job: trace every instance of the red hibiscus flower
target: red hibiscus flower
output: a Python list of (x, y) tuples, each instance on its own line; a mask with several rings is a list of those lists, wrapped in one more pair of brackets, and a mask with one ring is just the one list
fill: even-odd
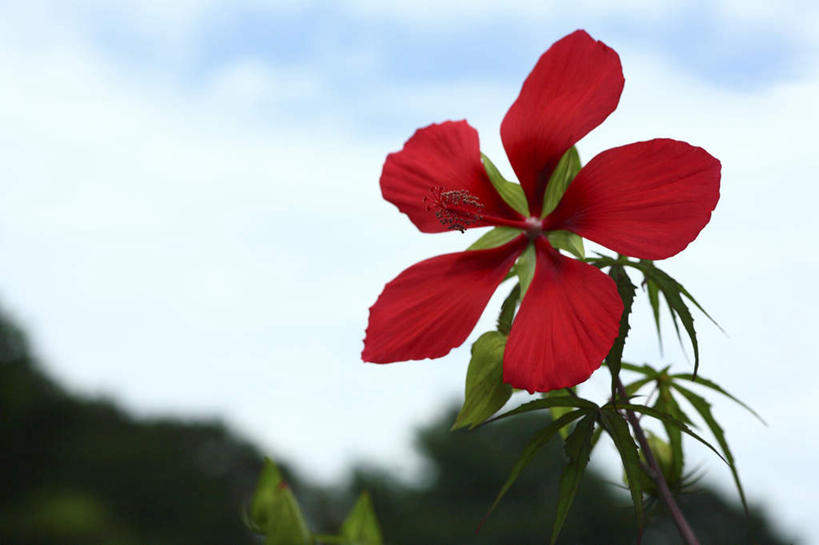
[(398, 207), (421, 231), (430, 233), (490, 226), (518, 228), (521, 234), (499, 247), (440, 255), (411, 266), (387, 284), (371, 310), (361, 359), (378, 363), (441, 357), (466, 340), (491, 296), (528, 244), (535, 246), (535, 273), (514, 321), (503, 356), (503, 381), (530, 391), (547, 391), (582, 383), (599, 367), (617, 335), (623, 306), (613, 281), (595, 267), (563, 255), (548, 242), (548, 231), (567, 230), (625, 255), (653, 260), (671, 257), (686, 247), (707, 223), (719, 197), (720, 162), (702, 149), (671, 139), (656, 139), (615, 148), (600, 153), (576, 174), (554, 210), (543, 216), (547, 184), (563, 154), (615, 110), (625, 82), (617, 52), (579, 30), (554, 43), (540, 58), (501, 124), (501, 140), (528, 203), (528, 214), (521, 213), (507, 203), (495, 189), (482, 163), (477, 131), (464, 121), (436, 124), (417, 130), (400, 151), (387, 156), (380, 182), (384, 198)]

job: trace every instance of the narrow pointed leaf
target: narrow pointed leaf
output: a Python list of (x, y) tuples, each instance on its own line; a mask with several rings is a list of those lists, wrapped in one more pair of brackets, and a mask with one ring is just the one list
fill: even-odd
[(661, 355), (663, 352), (663, 347), (660, 316), (660, 310), (659, 289), (654, 280), (646, 278), (645, 281), (648, 298), (654, 319)]
[(595, 410), (599, 408), (596, 404), (586, 399), (565, 395), (556, 395), (535, 400), (525, 403), (514, 409), (500, 415), (489, 421), (492, 422), (515, 415), (545, 409), (550, 409), (553, 407), (568, 407), (589, 410)]
[(621, 368), (626, 370), (643, 374), (650, 377), (655, 377), (659, 374), (657, 370), (650, 366), (646, 364), (640, 366), (626, 362), (621, 362)]
[(497, 496), (485, 515), (484, 519), (492, 512), (517, 479), (520, 474), (531, 461), (539, 450), (545, 446), (560, 429), (588, 413), (584, 410), (578, 409), (564, 415), (558, 419), (553, 421), (546, 427), (535, 434), (523, 450), (521, 454), (503, 485)]
[(556, 230), (547, 232), (547, 237), (551, 245), (555, 248), (569, 252), (579, 259), (585, 259), (585, 251), (582, 237), (569, 231), (561, 230)]
[(644, 521), (642, 498), (642, 470), (637, 447), (630, 433), (628, 425), (621, 415), (613, 409), (601, 410), (600, 417), (603, 425), (610, 435), (621, 458), (632, 498), (639, 527), (642, 528)]
[(628, 384), (624, 387), (626, 391), (627, 397), (630, 398), (638, 391), (644, 386), (649, 383), (655, 382), (655, 377), (647, 377), (633, 382)]
[(543, 210), (540, 218), (544, 218), (555, 209), (570, 183), (581, 169), (581, 162), (576, 147), (572, 146), (566, 152), (559, 161), (548, 182), (544, 196)]
[(686, 424), (668, 414), (644, 405), (617, 403), (615, 408), (635, 411), (652, 417), (675, 426), (688, 435), (692, 437), (710, 449), (722, 460), (727, 463), (729, 463), (718, 450), (706, 440), (696, 433)]
[(670, 376), (670, 378), (690, 381), (711, 389), (718, 392), (732, 400), (744, 408), (748, 411), (764, 424), (768, 425), (761, 416), (749, 406), (734, 396), (712, 381), (699, 376), (695, 377), (689, 374), (675, 374)]
[(296, 499), (288, 485), (284, 482), (277, 467), (270, 459), (266, 458), (250, 507), (250, 520), (252, 529), (266, 536), (265, 545), (308, 545), (312, 543), (312, 537), (307, 527), (306, 522)]
[(501, 309), (498, 317), (496, 326), (498, 331), (503, 334), (508, 336), (511, 330), (515, 312), (520, 300), (521, 289), (520, 288), (520, 284), (516, 284), (513, 289), (501, 305)]
[(467, 250), (475, 250), (492, 248), (500, 246), (512, 240), (523, 231), (510, 227), (500, 226), (501, 227), (496, 227), (483, 234), (480, 238), (467, 248)]
[(499, 331), (491, 331), (480, 336), (472, 346), (472, 355), (466, 376), (465, 395), (464, 403), (451, 429), (467, 427), (472, 428), (481, 423), (500, 409), (508, 400), (512, 393), (512, 387), (502, 381), (503, 369), (502, 365), (504, 348), (506, 344), (506, 336)]
[(737, 488), (746, 514), (748, 513), (747, 503), (732, 453), (729, 447), (723, 430), (714, 417), (711, 410), (711, 406), (709, 402), (695, 393), (675, 383), (673, 387), (690, 403), (703, 419), (719, 444), (732, 473)]
[(592, 447), (592, 438), (594, 430), (594, 416), (588, 415), (579, 422), (564, 443), (564, 450), (570, 461), (564, 468), (559, 481), (559, 496), (556, 515), (550, 544), (554, 545), (571, 508), (573, 502), (583, 474), (588, 463)]
[(487, 156), (481, 153), (481, 157), (487, 174), (493, 186), (504, 201), (516, 211), (525, 217), (529, 217), (529, 210), (525, 195), (522, 188), (519, 184), (508, 181), (502, 176), (497, 168)]
[(369, 493), (365, 491), (360, 496), (357, 502), (343, 523), (341, 529), (341, 534), (350, 545), (382, 545), (382, 536), (381, 531)]

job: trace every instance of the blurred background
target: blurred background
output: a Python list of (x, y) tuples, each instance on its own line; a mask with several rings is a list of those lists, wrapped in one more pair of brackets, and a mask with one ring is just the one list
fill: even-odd
[[(317, 524), (329, 523), (348, 507), (345, 494), (361, 485), (384, 490), (373, 498), (384, 522), (407, 505), (435, 505), (431, 489), (451, 483), (437, 464), (466, 442), (494, 444), (491, 435), (444, 435), (462, 392), (470, 341), (490, 327), (500, 300), (494, 299), (471, 340), (443, 360), (376, 366), (359, 362), (368, 309), (389, 279), (419, 259), (465, 248), (479, 233), (422, 235), (379, 194), (378, 179), (385, 154), (399, 149), (416, 128), (438, 121), (465, 118), (480, 132), (482, 149), (510, 177), (497, 128), (539, 55), (561, 36), (581, 27), (619, 52), (627, 81), (618, 111), (577, 145), (584, 162), (606, 148), (663, 135), (704, 147), (723, 162), (722, 198), (710, 224), (684, 253), (658, 265), (680, 280), (728, 332), (726, 336), (698, 315), (702, 375), (717, 381), (758, 410), (770, 425), (764, 427), (736, 405), (713, 399), (758, 518), (748, 522), (758, 543), (819, 542), (812, 472), (819, 450), (819, 430), (810, 424), (819, 387), (813, 344), (819, 260), (813, 251), (818, 233), (815, 128), (819, 120), (819, 7), (810, 2), (585, 2), (563, 3), (345, 0), (334, 2), (185, 1), (0, 1), (0, 299), (4, 313), (0, 418), (3, 495), (0, 538), (35, 544), (45, 524), (77, 529), (79, 543), (118, 534), (117, 543), (239, 543), (241, 501), (250, 492), (264, 452), (287, 464)], [(670, 334), (661, 354), (643, 295), (626, 351), (628, 360), (688, 370), (692, 365)], [(736, 502), (729, 471), (715, 456), (691, 444), (687, 465), (704, 473), (701, 510), (733, 515)], [(613, 447), (601, 444), (591, 462), (601, 482), (590, 480), (591, 497), (611, 494), (615, 525), (630, 521)], [(488, 488), (464, 516), (470, 530), (483, 513), (520, 446), (482, 459), (497, 477), (471, 484)], [(543, 477), (543, 505), (524, 500), (544, 535), (551, 520), (549, 481)], [(419, 537), (398, 523), (385, 533), (392, 544)], [(582, 389), (583, 395), (605, 394), (606, 378), (599, 372)], [(509, 429), (511, 446), (532, 432)], [(190, 526), (164, 527), (189, 515)], [(224, 520), (226, 530), (203, 528)]]

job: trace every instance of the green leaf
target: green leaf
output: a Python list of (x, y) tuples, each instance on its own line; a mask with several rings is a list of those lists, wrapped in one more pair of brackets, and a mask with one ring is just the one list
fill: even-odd
[(607, 409), (600, 412), (600, 417), (603, 425), (611, 437), (620, 455), (626, 475), (639, 527), (643, 527), (643, 521), (642, 488), (641, 484), (642, 470), (637, 447), (631, 436), (628, 424), (618, 412), (612, 409)]
[(569, 184), (580, 170), (581, 166), (579, 155), (575, 146), (573, 146), (563, 155), (549, 179), (544, 197), (543, 210), (541, 216), (543, 218), (554, 210), (565, 192)]
[(556, 396), (533, 400), (494, 418), (489, 422), (492, 422), (519, 414), (556, 407), (566, 407), (583, 409), (588, 410), (596, 410), (600, 407), (594, 403), (585, 399), (573, 396)]
[(496, 326), (498, 331), (503, 334), (508, 336), (511, 331), (512, 324), (517, 306), (520, 299), (520, 294), (521, 292), (520, 285), (518, 282), (507, 297), (502, 303)]
[(265, 458), (263, 467), (254, 493), (251, 500), (250, 506), (249, 521), (251, 529), (260, 533), (264, 533), (268, 522), (271, 506), (275, 500), (277, 487), (282, 481), (282, 477), (280, 471), (272, 460)]
[(665, 423), (672, 424), (688, 435), (694, 438), (714, 452), (720, 459), (727, 463), (729, 463), (718, 450), (702, 437), (689, 428), (689, 426), (682, 421), (668, 414), (644, 405), (617, 402), (615, 408), (619, 409), (630, 410), (651, 416)]
[(564, 443), (564, 450), (569, 460), (561, 475), (559, 483), (559, 496), (556, 515), (550, 544), (554, 545), (565, 521), (576, 494), (581, 478), (588, 463), (592, 447), (592, 438), (595, 420), (593, 415), (586, 415), (575, 427)]
[(382, 545), (382, 536), (380, 528), (369, 493), (365, 491), (360, 496), (357, 502), (343, 523), (341, 529), (341, 535), (352, 545)]
[(747, 503), (732, 453), (725, 438), (724, 431), (713, 416), (710, 403), (699, 395), (677, 384), (673, 384), (673, 388), (679, 392), (690, 403), (703, 419), (719, 444), (732, 473), (737, 488), (746, 514), (748, 514)]
[(653, 314), (661, 355), (663, 352), (663, 346), (661, 330), (660, 313), (659, 289), (654, 280), (646, 278), (645, 281), (648, 298)]
[(487, 156), (481, 153), (481, 157), (488, 177), (498, 193), (506, 203), (516, 211), (525, 217), (529, 217), (529, 210), (525, 195), (520, 185), (506, 180), (500, 173), (497, 168)]
[(638, 262), (628, 261), (626, 264), (639, 270), (643, 273), (647, 280), (653, 281), (662, 293), (670, 310), (672, 321), (677, 335), (681, 340), (678, 322), (678, 317), (687, 333), (693, 348), (695, 360), (694, 369), (695, 376), (699, 366), (699, 348), (693, 318), (682, 297), (684, 289), (678, 282), (657, 267), (650, 261), (642, 261)]
[(472, 346), (472, 354), (467, 373), (465, 391), (465, 401), (452, 427), (452, 430), (467, 427), (474, 428), (496, 412), (507, 402), (512, 393), (512, 387), (502, 382), (503, 368), (503, 354), (506, 342), (506, 336), (498, 331), (491, 331), (480, 336)]
[(628, 384), (624, 387), (625, 389), (627, 398), (631, 398), (638, 391), (644, 386), (649, 383), (657, 381), (654, 377), (646, 377)]
[(547, 237), (551, 245), (555, 248), (568, 251), (579, 259), (585, 259), (585, 252), (582, 237), (569, 231), (561, 230), (547, 232)]
[[(552, 419), (556, 420), (571, 411), (573, 407), (563, 406), (554, 406), (549, 408)], [(550, 398), (561, 397), (561, 390), (552, 390), (552, 391), (542, 394), (542, 397), (547, 399)], [(565, 440), (568, 436), (569, 430), (564, 427), (559, 430), (561, 437)]]
[(520, 474), (531, 461), (539, 450), (545, 446), (560, 429), (568, 425), (575, 420), (585, 415), (588, 411), (577, 409), (553, 421), (546, 427), (535, 434), (523, 450), (521, 454), (492, 504), (484, 517), (484, 521), (496, 507), (517, 479)]
[[(679, 428), (669, 423), (663, 422), (664, 429), (669, 440), (669, 446), (671, 454), (671, 465), (669, 474), (664, 476), (669, 485), (673, 486), (681, 482), (684, 462), (684, 456), (682, 444), (682, 433)], [(658, 397), (655, 403), (654, 408), (659, 411), (664, 412), (683, 422), (690, 421), (684, 414), (676, 401), (671, 394), (667, 382), (659, 382)]]
[(626, 362), (621, 361), (621, 368), (626, 370), (643, 374), (652, 377), (656, 377), (659, 373), (657, 370), (646, 364), (639, 366)]
[(267, 457), (250, 505), (250, 520), (252, 529), (266, 535), (265, 545), (312, 545), (312, 537), (307, 527), (306, 522), (295, 498), (290, 488), (283, 480), (277, 466)]
[(675, 374), (668, 377), (672, 379), (680, 379), (690, 381), (711, 389), (718, 392), (732, 400), (744, 408), (748, 411), (764, 424), (767, 425), (764, 419), (755, 411), (749, 406), (734, 396), (712, 381), (698, 376), (693, 376), (689, 374)]
[(616, 386), (619, 375), (622, 362), (622, 356), (626, 338), (630, 329), (629, 322), (629, 317), (633, 304), (636, 289), (622, 266), (618, 265), (613, 265), (610, 270), (609, 275), (614, 281), (623, 304), (623, 310), (620, 321), (619, 329), (619, 333), (605, 359), (605, 363), (609, 368), (612, 375), (611, 394), (612, 399), (616, 398)]
[(502, 226), (500, 227), (496, 227), (483, 234), (480, 238), (467, 248), (467, 250), (475, 250), (492, 248), (500, 246), (512, 240), (522, 232), (521, 230), (509, 227)]
[(536, 255), (533, 243), (529, 244), (519, 257), (515, 267), (516, 272), (519, 278), (521, 289), (521, 299), (523, 299), (535, 273)]

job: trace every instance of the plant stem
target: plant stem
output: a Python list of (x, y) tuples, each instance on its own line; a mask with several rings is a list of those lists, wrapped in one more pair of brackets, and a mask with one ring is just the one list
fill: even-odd
[[(666, 505), (681, 536), (687, 545), (701, 545), (676, 502), (667, 484), (660, 467), (650, 448), (644, 432), (634, 412), (627, 409), (626, 416), (634, 432), (648, 465), (652, 471), (652, 476), (657, 486), (661, 498)], [(621, 380), (616, 376), (616, 387), (621, 398), (627, 403), (627, 394)]]

